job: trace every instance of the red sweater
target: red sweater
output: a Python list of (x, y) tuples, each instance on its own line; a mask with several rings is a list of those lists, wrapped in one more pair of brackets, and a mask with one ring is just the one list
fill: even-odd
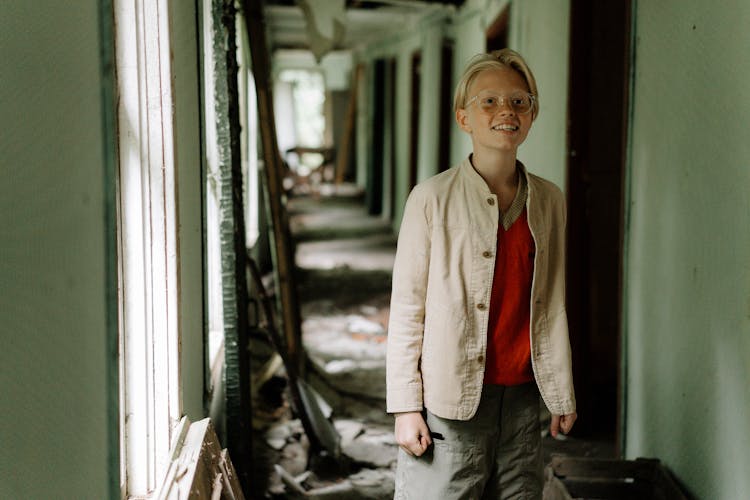
[(535, 245), (528, 225), (526, 208), (506, 232), (501, 223), (498, 228), (496, 258), (489, 314), (487, 353), (484, 382), (490, 384), (517, 385), (534, 380), (531, 364), (529, 328), (530, 322), (530, 299), (534, 265)]

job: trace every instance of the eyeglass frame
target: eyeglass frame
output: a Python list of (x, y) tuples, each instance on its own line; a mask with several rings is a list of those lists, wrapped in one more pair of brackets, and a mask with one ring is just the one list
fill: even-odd
[[(529, 92), (520, 92), (514, 95), (523, 95), (529, 98), (531, 102), (528, 110), (523, 112), (516, 110), (514, 106), (510, 104), (511, 109), (515, 112), (521, 114), (527, 114), (533, 111), (536, 100), (536, 96)], [(507, 102), (506, 99), (514, 96), (509, 96), (491, 93), (486, 93), (489, 95), (500, 98), (500, 104), (498, 104), (498, 110), (503, 106), (502, 102)], [(464, 105), (464, 109), (468, 108), (471, 104), (477, 100), (481, 93), (475, 95), (468, 100)], [(479, 107), (480, 111), (485, 112)]]

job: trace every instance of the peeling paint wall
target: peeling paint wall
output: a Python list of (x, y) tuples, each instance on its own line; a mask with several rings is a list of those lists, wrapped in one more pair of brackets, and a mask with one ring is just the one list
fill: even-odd
[(108, 368), (108, 334), (107, 269), (115, 256), (107, 251), (106, 234), (113, 221), (107, 219), (106, 203), (112, 185), (105, 184), (106, 169), (113, 167), (113, 157), (106, 158), (103, 147), (107, 138), (102, 126), (102, 86), (107, 83), (100, 66), (100, 31), (97, 2), (78, 2), (74, 8), (50, 0), (35, 2), (12, 0), (4, 2), (0, 19), (0, 58), (4, 66), (0, 87), (0, 167), (3, 179), (0, 183), (0, 324), (3, 339), (0, 351), (0, 444), (0, 498), (108, 498), (112, 490), (107, 470), (118, 450), (108, 435)]
[(750, 147), (746, 131), (750, 120), (750, 58), (746, 55), (750, 42), (750, 3), (731, 1), (704, 3), (667, 0), (660, 2), (637, 2), (635, 14), (636, 51), (630, 174), (628, 257), (626, 264), (627, 401), (626, 453), (629, 457), (654, 456), (664, 461), (699, 499), (745, 499), (750, 491), (750, 434), (746, 431), (750, 409)]

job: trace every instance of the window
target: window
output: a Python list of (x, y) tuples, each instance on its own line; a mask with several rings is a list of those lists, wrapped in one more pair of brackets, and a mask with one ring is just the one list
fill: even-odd
[(118, 227), (120, 296), (120, 314), (121, 483), (124, 496), (144, 497), (158, 487), (168, 465), (171, 436), (181, 414), (179, 375), (177, 228), (169, 23), (167, 0), (115, 0), (116, 58), (119, 100), (118, 109), (119, 141)]
[[(280, 148), (284, 145), (290, 145), (281, 149), (282, 154), (286, 153), (288, 148), (295, 147), (308, 148), (312, 150), (323, 147), (326, 124), (324, 111), (325, 99), (325, 88), (322, 72), (303, 69), (285, 69), (280, 72), (276, 86), (278, 96), (275, 102), (279, 104), (277, 111), (277, 120), (287, 120), (282, 126), (277, 126), (277, 132)], [(290, 167), (303, 176), (309, 175), (310, 171), (321, 165), (325, 159), (320, 152), (303, 152), (297, 155), (284, 155)]]
[[(226, 74), (214, 66), (225, 60), (222, 25), (213, 23), (222, 13), (213, 2), (177, 3), (166, 0), (114, 0), (118, 97), (119, 170), (118, 175), (118, 255), (119, 277), (121, 489), (124, 498), (145, 498), (154, 494), (165, 480), (182, 413), (203, 414), (203, 389), (216, 379), (202, 380), (203, 364), (203, 320), (207, 320), (209, 360), (221, 376), (223, 338), (230, 322), (225, 319), (227, 279), (222, 268), (223, 256), (222, 235), (233, 224), (226, 206), (227, 151), (223, 140), (228, 121), (219, 112), (226, 107), (226, 91), (214, 83), (226, 81)], [(248, 68), (247, 44), (238, 42), (241, 68), (239, 79), (242, 131), (242, 156), (246, 194), (247, 242), (258, 240), (257, 119), (253, 81)], [(203, 180), (197, 154), (185, 155), (187, 141), (196, 139), (200, 131), (198, 112), (200, 84), (189, 54), (182, 43), (194, 41), (195, 8), (201, 8), (203, 35), (205, 166), (205, 233), (201, 233), (202, 214), (197, 210), (187, 210), (203, 193), (194, 186)], [(188, 253), (194, 262), (205, 254), (205, 283), (194, 275), (198, 266), (186, 267)], [(208, 318), (198, 314), (186, 321), (186, 303), (207, 306)], [(196, 336), (196, 317), (202, 326)]]

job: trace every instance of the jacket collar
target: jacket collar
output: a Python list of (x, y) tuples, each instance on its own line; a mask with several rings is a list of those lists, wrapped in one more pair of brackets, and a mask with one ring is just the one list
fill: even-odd
[[(463, 176), (471, 186), (483, 194), (491, 194), (490, 190), (483, 178), (478, 173), (474, 168), (470, 160), (471, 156), (467, 156), (459, 165), (459, 170)], [(532, 190), (529, 175), (525, 166), (518, 158), (516, 161), (516, 166), (525, 178), (529, 191)]]
[(474, 168), (470, 160), (470, 156), (467, 156), (459, 166), (459, 171), (464, 179), (465, 179), (472, 188), (483, 194), (490, 194), (489, 188), (483, 179)]

